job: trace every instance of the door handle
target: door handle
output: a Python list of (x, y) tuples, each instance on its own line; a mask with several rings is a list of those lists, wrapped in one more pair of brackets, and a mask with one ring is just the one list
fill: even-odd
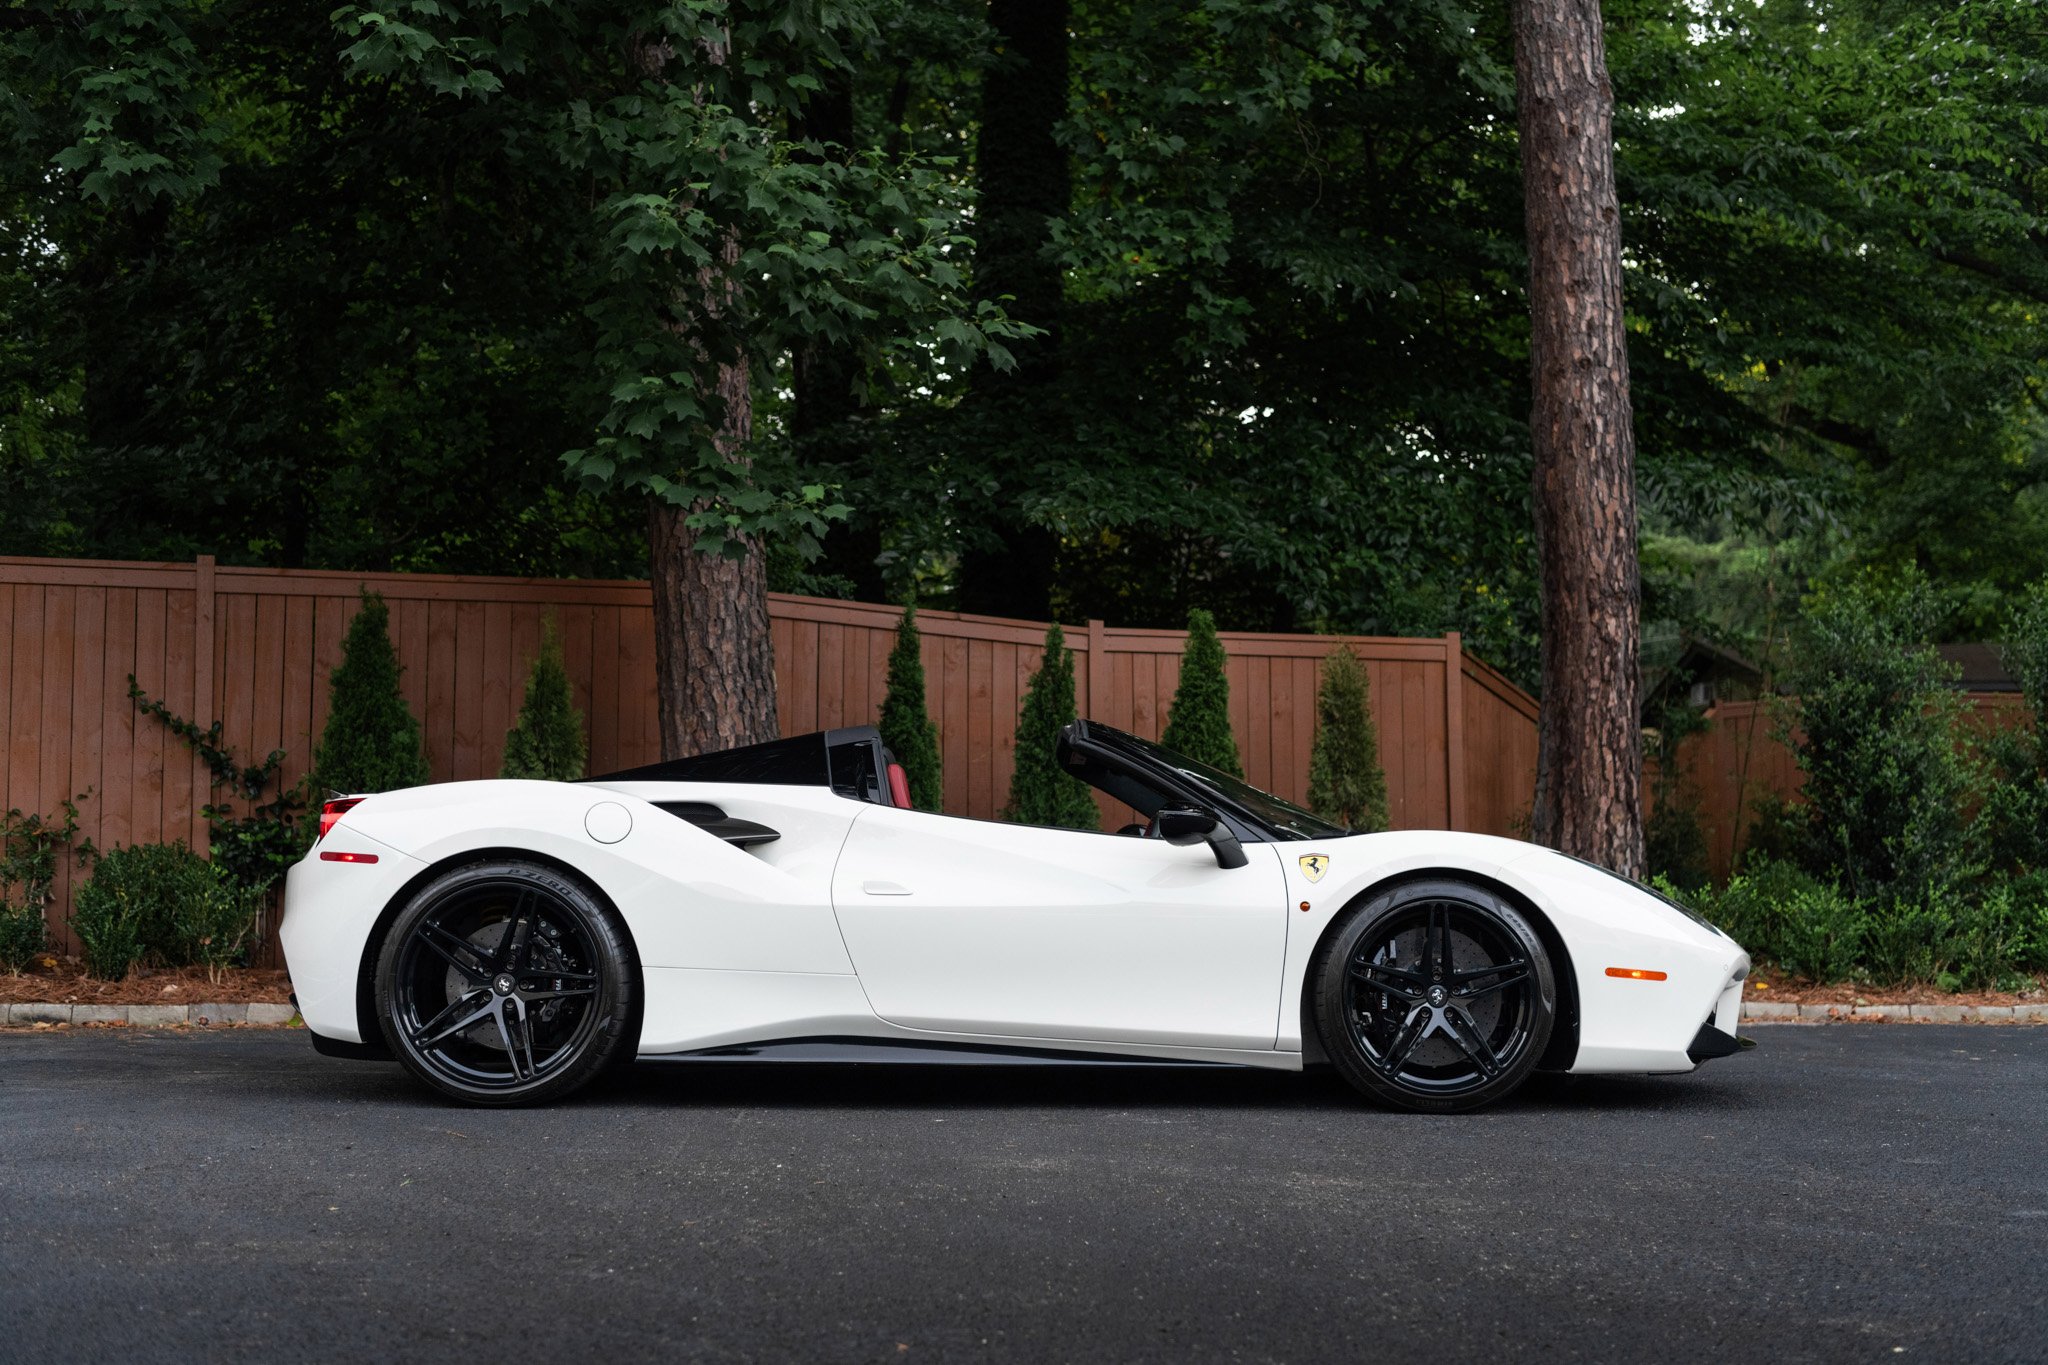
[(912, 894), (910, 889), (894, 882), (881, 880), (866, 880), (862, 888), (865, 894), (883, 896), (904, 896)]

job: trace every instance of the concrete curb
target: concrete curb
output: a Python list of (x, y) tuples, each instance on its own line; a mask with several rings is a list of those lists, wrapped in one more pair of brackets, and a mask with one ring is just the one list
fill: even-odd
[(1762, 1001), (1744, 1001), (1741, 1014), (1744, 1022), (1934, 1022), (1957, 1023), (2048, 1023), (2048, 1004), (1994, 1005), (1919, 1004), (1904, 1005), (1798, 1004)]
[(43, 1024), (91, 1024), (136, 1027), (163, 1027), (235, 1025), (272, 1028), (288, 1026), (298, 1021), (297, 1011), (289, 1004), (257, 1003), (201, 1003), (189, 1005), (84, 1005), (37, 1003), (0, 1004), (0, 1023), (16, 1026)]

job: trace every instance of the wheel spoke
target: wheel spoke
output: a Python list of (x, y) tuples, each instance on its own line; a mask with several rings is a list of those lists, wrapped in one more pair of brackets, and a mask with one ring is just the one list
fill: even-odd
[(530, 1072), (522, 1070), (519, 1047), (515, 1040), (512, 1027), (506, 1018), (504, 1009), (494, 1009), (492, 1016), (512, 1070), (514, 1081), (529, 1079)]
[(412, 1045), (419, 1048), (431, 1047), (469, 1028), (493, 1012), (495, 1007), (488, 990), (465, 992), (414, 1033)]
[(1436, 980), (1444, 980), (1452, 974), (1453, 967), (1450, 940), (1448, 908), (1439, 903), (1431, 906), (1428, 913), (1427, 942), (1426, 954), (1428, 968)]
[(1528, 964), (1518, 961), (1479, 971), (1458, 974), (1464, 977), (1481, 977), (1491, 973), (1497, 973), (1496, 979), (1479, 986), (1462, 987), (1455, 993), (1460, 1000), (1472, 1000), (1523, 982), (1529, 978)]
[(1479, 1068), (1484, 1077), (1491, 1079), (1499, 1070), (1498, 1058), (1482, 1032), (1470, 1016), (1463, 1009), (1451, 1008), (1440, 1013), (1445, 1029), (1453, 1040)]
[[(516, 1013), (514, 1036), (525, 1055), (526, 1076), (530, 1078), (537, 1075), (538, 1069), (534, 1049), (534, 1021), (525, 1004), (515, 996), (509, 1002)], [(517, 1073), (517, 1066), (515, 1061), (515, 1077)]]
[(494, 953), (491, 968), (493, 973), (505, 970), (516, 962), (516, 954), (524, 951), (525, 944), (526, 910), (530, 894), (522, 890), (507, 918)]
[(1351, 969), (1353, 977), (1370, 989), (1388, 994), (1410, 1003), (1422, 1001), (1424, 993), (1414, 974), (1389, 968), (1376, 963), (1354, 964)]
[(488, 982), (492, 974), (489, 964), (481, 957), (475, 945), (430, 920), (422, 922), (415, 937), (473, 981), (480, 983)]
[(521, 989), (515, 997), (530, 1003), (538, 1003), (550, 1000), (586, 997), (595, 995), (597, 991), (595, 984), (536, 989)]
[(1380, 1067), (1390, 1075), (1397, 1075), (1406, 1063), (1424, 1034), (1426, 1021), (1431, 1013), (1426, 1009), (1417, 1009), (1410, 1014), (1380, 1059)]

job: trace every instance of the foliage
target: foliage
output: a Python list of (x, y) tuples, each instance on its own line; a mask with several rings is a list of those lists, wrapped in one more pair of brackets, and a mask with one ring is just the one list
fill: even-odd
[(185, 905), (214, 876), (209, 866), (182, 844), (142, 845), (111, 849), (99, 861), (89, 881), (74, 893), (71, 926), (80, 941), (84, 961), (90, 974), (108, 980), (121, 980), (135, 963), (152, 954), (171, 966), (184, 961), (177, 923)]
[(1993, 867), (2010, 870), (2048, 870), (2048, 577), (2031, 586), (2015, 604), (2007, 622), (2001, 656), (2007, 670), (2019, 684), (2030, 722), (2011, 729), (1992, 729), (1982, 740), (1997, 777), (1987, 792), (1981, 817)]
[(1318, 697), (1317, 726), (1311, 754), (1308, 796), (1309, 807), (1320, 814), (1358, 832), (1375, 832), (1387, 828), (1387, 797), (1384, 773), (1379, 760), (1376, 728), (1370, 707), (1369, 677), (1348, 647), (1333, 652), (1325, 663)]
[(905, 771), (914, 808), (935, 812), (943, 808), (943, 775), (937, 729), (928, 712), (926, 683), (914, 600), (906, 604), (897, 637), (888, 659), (887, 686), (878, 724), (885, 745)]
[(1061, 731), (1076, 719), (1074, 665), (1057, 622), (1048, 627), (1043, 655), (1024, 697), (1016, 735), (1015, 762), (1004, 820), (1022, 824), (1092, 830), (1100, 827), (1100, 813), (1088, 787), (1059, 767), (1056, 748)]
[(89, 972), (106, 980), (120, 980), (134, 963), (149, 957), (166, 966), (204, 965), (215, 982), (224, 968), (239, 963), (265, 900), (265, 886), (239, 881), (224, 865), (205, 861), (181, 842), (115, 848), (100, 859), (90, 880), (75, 894), (71, 925), (80, 940)]
[(61, 854), (68, 847), (82, 866), (97, 855), (90, 839), (74, 847), (78, 826), (78, 805), (89, 793), (61, 802), (62, 820), (13, 808), (0, 815), (0, 965), (17, 974), (47, 946), (46, 916)]
[(1946, 896), (1971, 869), (1973, 852), (1963, 810), (1974, 785), (1973, 764), (1959, 723), (1966, 701), (1952, 685), (1954, 672), (1925, 641), (1931, 607), (1925, 578), (1910, 571), (1888, 580), (1862, 575), (1812, 594), (1806, 604), (1793, 663), (1785, 677), (1795, 695), (1779, 728), (1805, 774), (1808, 811), (1804, 859), (1812, 872), (1837, 876), (1851, 897), (1879, 902), (1882, 919), (1893, 905), (1911, 906)]
[(582, 714), (576, 708), (558, 631), (552, 615), (544, 620), (541, 648), (530, 669), (523, 703), (514, 727), (507, 734), (501, 771), (501, 777), (572, 782), (586, 776), (587, 742)]
[(721, 443), (720, 369), (738, 363), (761, 369), (809, 342), (866, 339), (903, 365), (963, 365), (982, 353), (1007, 364), (999, 338), (1020, 334), (994, 303), (971, 304), (956, 253), (966, 252), (964, 193), (943, 166), (802, 144), (789, 129), (828, 75), (848, 64), (848, 48), (876, 36), (876, 5), (819, 6), (796, 0), (682, 0), (660, 7), (556, 3), (504, 4), (465, 16), (431, 0), (337, 9), (349, 71), (366, 81), (417, 82), (444, 104), (451, 120), (514, 150), (536, 190), (592, 206), (583, 219), (561, 222), (566, 254), (579, 263), (595, 337), (578, 364), (584, 386), (601, 400), (594, 441), (563, 458), (586, 489), (629, 488), (691, 509), (688, 524), (712, 546), (737, 555), (762, 534), (808, 549), (845, 507), (764, 446), (738, 454)]
[(1168, 748), (1234, 776), (1243, 776), (1229, 714), (1229, 691), (1225, 668), (1226, 654), (1219, 639), (1213, 614), (1203, 608), (1191, 609), (1187, 619), (1188, 637), (1182, 654), (1179, 678), (1161, 741)]
[(209, 863), (204, 881), (178, 903), (174, 916), (174, 935), (183, 960), (206, 967), (210, 981), (218, 983), (224, 970), (244, 963), (247, 946), (256, 929), (265, 901), (265, 889), (238, 882), (220, 863)]
[(421, 785), (430, 780), (418, 722), (399, 689), (400, 670), (389, 634), (389, 610), (380, 595), (365, 590), (344, 639), (342, 660), (331, 675), (329, 714), (315, 758), (313, 780), (318, 791), (351, 794), (380, 792)]
[[(242, 765), (222, 741), (223, 723), (217, 719), (205, 730), (172, 712), (165, 701), (148, 697), (132, 674), (128, 676), (129, 696), (141, 714), (155, 718), (207, 763), (212, 793), (227, 793), (200, 806), (200, 815), (208, 822), (210, 858), (239, 883), (261, 891), (273, 886), (306, 851), (316, 825), (303, 819), (307, 805), (305, 780), (286, 787), (282, 780), (283, 750), (272, 750), (259, 765)], [(234, 802), (246, 804), (246, 814), (236, 815)]]

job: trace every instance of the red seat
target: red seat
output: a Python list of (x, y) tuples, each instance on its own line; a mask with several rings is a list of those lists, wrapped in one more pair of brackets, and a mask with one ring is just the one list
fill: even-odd
[(887, 766), (887, 785), (890, 802), (894, 807), (908, 809), (912, 805), (906, 772), (900, 764), (892, 762)]

